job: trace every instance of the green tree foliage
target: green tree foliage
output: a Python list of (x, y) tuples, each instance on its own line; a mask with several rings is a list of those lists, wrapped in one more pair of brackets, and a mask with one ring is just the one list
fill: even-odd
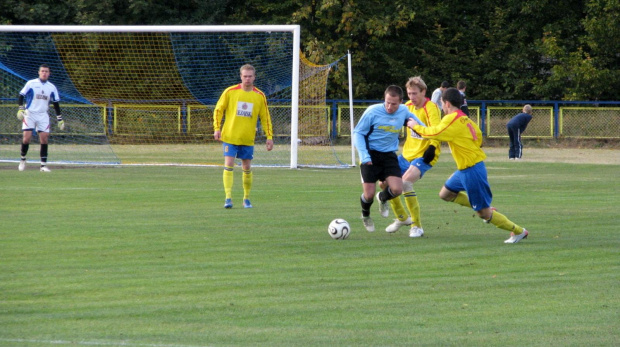
[(540, 47), (543, 58), (549, 61), (549, 74), (535, 76), (534, 88), (539, 95), (548, 95), (552, 98), (567, 100), (619, 100), (620, 70), (620, 2), (616, 0), (594, 0), (588, 2), (585, 8), (587, 15), (576, 23), (582, 29), (570, 36), (562, 35), (561, 28), (549, 28), (544, 32)]
[[(183, 1), (161, 0), (62, 0), (57, 3), (41, 0), (26, 1), (6, 0), (0, 3), (0, 24), (96, 24), (119, 25), (196, 24), (300, 24), (302, 28), (302, 49), (309, 59), (317, 64), (331, 62), (351, 51), (353, 55), (354, 95), (355, 99), (378, 99), (388, 84), (403, 85), (409, 76), (422, 75), (431, 93), (444, 79), (454, 84), (461, 79), (468, 82), (468, 99), (619, 100), (620, 70), (620, 5), (618, 0), (484, 0), (473, 2), (458, 0), (433, 1), (429, 0), (281, 0), (276, 2), (260, 0), (189, 0)], [(345, 61), (330, 75), (330, 98), (346, 98), (348, 93)]]

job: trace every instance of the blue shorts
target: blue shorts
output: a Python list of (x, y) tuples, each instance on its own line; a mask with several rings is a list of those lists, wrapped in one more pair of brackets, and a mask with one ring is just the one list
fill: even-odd
[(400, 154), (398, 158), (399, 164), (401, 171), (401, 175), (405, 175), (403, 174), (408, 170), (410, 166), (415, 166), (420, 172), (420, 178), (422, 178), (425, 172), (431, 169), (432, 167), (431, 165), (427, 164), (423, 161), (423, 158), (417, 158), (410, 162), (401, 155)]
[(484, 162), (479, 162), (473, 166), (463, 170), (456, 171), (444, 184), (447, 189), (453, 192), (457, 193), (461, 191), (466, 191), (473, 210), (477, 211), (491, 206), (492, 198), (492, 194), (487, 177), (487, 171)]
[(252, 160), (253, 158), (254, 146), (236, 145), (223, 142), (223, 152), (224, 156), (229, 156), (241, 159), (248, 159)]

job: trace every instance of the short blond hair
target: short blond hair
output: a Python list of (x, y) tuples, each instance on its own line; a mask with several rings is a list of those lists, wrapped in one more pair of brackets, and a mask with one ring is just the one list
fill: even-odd
[(241, 73), (245, 70), (250, 70), (254, 72), (255, 74), (255, 68), (250, 64), (247, 64), (243, 65), (240, 69), (240, 73)]
[(532, 114), (532, 110), (533, 110), (531, 105), (527, 104), (523, 107), (523, 112), (528, 114)]
[(417, 76), (413, 77), (410, 77), (406, 84), (406, 88), (410, 88), (417, 87), (422, 91), (426, 91), (427, 90), (427, 86), (421, 77), (422, 76)]

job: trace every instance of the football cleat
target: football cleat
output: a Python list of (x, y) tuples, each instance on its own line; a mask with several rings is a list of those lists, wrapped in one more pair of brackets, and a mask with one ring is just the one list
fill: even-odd
[(26, 168), (26, 160), (24, 159), (25, 160), (20, 160), (20, 165), (19, 163), (18, 170), (20, 171), (24, 171)]
[(229, 198), (228, 197), (225, 201), (224, 208), (227, 209), (231, 209), (233, 207), (232, 200)]
[(243, 207), (246, 208), (251, 208), (253, 207), (249, 199), (244, 199), (243, 202)]
[(374, 232), (375, 230), (374, 222), (370, 216), (366, 217), (362, 216), (362, 218), (364, 226), (368, 232)]
[(41, 166), (40, 171), (43, 172), (51, 172), (51, 170), (46, 166)]
[(405, 221), (401, 221), (397, 219), (395, 219), (393, 223), (388, 226), (385, 230), (385, 231), (389, 233), (393, 233), (397, 231), (403, 226), (408, 226), (412, 224), (412, 222), (411, 217), (408, 217)]
[(410, 230), (409, 235), (411, 238), (423, 237), (424, 233), (423, 229), (417, 226), (413, 226)]
[(382, 217), (387, 218), (389, 215), (389, 210), (387, 202), (382, 202), (379, 197), (379, 196), (381, 192), (379, 192), (376, 194), (376, 198), (379, 204), (379, 210)]
[(511, 237), (508, 239), (503, 242), (505, 243), (516, 243), (522, 240), (523, 239), (527, 238), (528, 234), (529, 234), (527, 230), (525, 229), (524, 228), (521, 234), (516, 235), (513, 233), (511, 233)]

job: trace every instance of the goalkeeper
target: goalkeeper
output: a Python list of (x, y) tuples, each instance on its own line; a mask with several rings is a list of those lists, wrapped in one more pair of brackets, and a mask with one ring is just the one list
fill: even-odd
[[(224, 166), (223, 181), (226, 198), (224, 208), (229, 209), (233, 207), (232, 199), (233, 171), (235, 158), (241, 159), (242, 165), (242, 183), (244, 191), (243, 204), (244, 208), (252, 208), (249, 198), (253, 180), (251, 169), (251, 162), (253, 158), (254, 146), (257, 124), (259, 118), (267, 139), (266, 147), (269, 152), (273, 149), (272, 130), (272, 125), (265, 94), (254, 86), (255, 76), (255, 68), (247, 63), (240, 68), (241, 83), (225, 89), (217, 103), (214, 112), (214, 139), (223, 142)], [(224, 125), (220, 124), (224, 118)]]
[(22, 122), (23, 138), (21, 146), (21, 159), (18, 167), (19, 171), (24, 171), (26, 167), (26, 156), (28, 152), (33, 131), (36, 130), (39, 136), (40, 144), (41, 172), (51, 172), (47, 167), (48, 143), (50, 128), (50, 118), (48, 112), (50, 102), (53, 103), (57, 118), (59, 130), (64, 130), (64, 122), (61, 115), (59, 103), (60, 97), (57, 89), (52, 83), (48, 81), (51, 71), (47, 65), (43, 64), (39, 68), (38, 72), (39, 78), (28, 81), (20, 92), (18, 99), (18, 103), (19, 109), (16, 117)]

